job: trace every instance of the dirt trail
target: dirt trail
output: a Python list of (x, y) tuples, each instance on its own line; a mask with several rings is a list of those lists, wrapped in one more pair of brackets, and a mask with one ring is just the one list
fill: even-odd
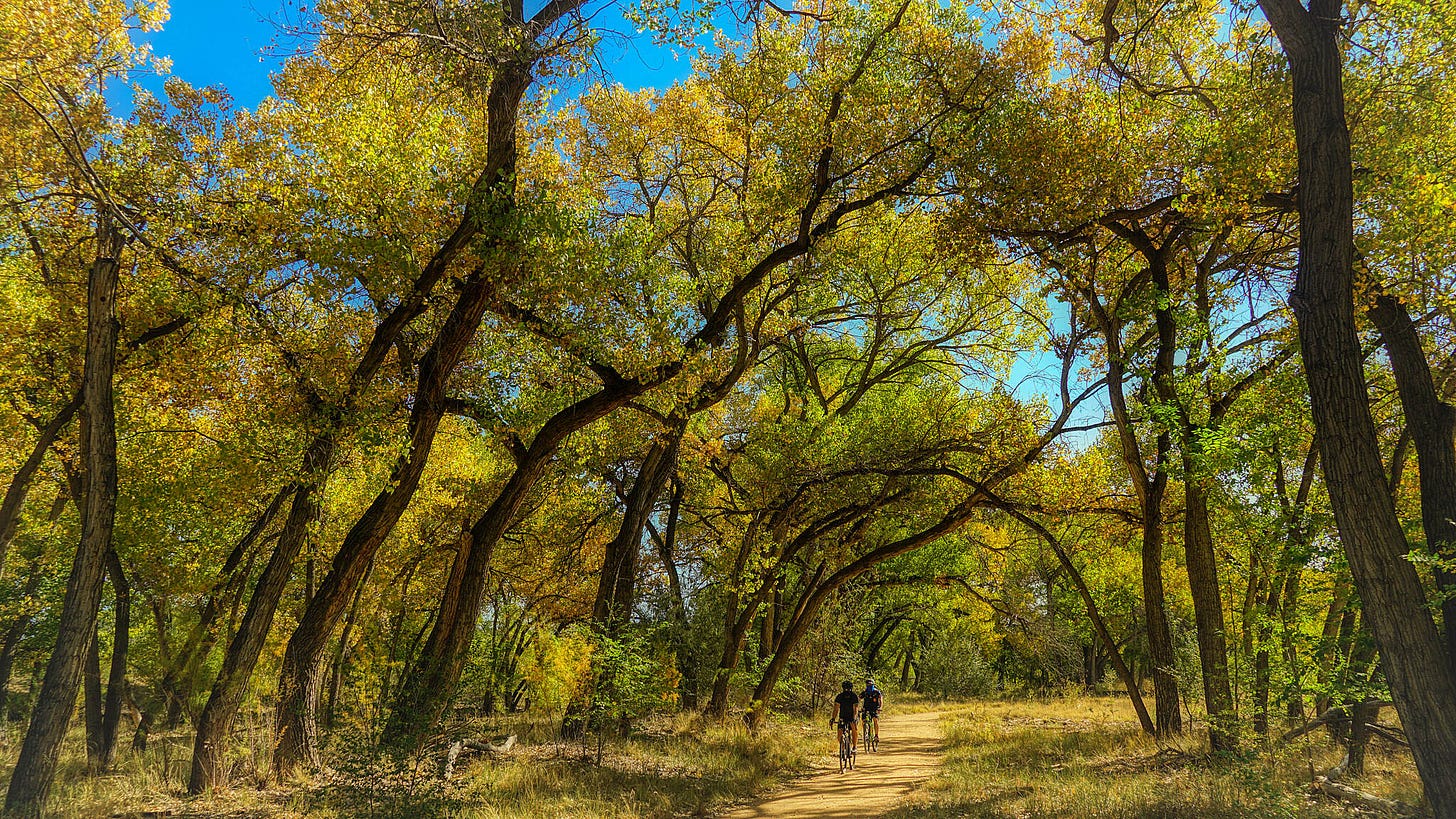
[(940, 715), (937, 711), (917, 714), (881, 716), (881, 748), (876, 754), (858, 753), (855, 770), (840, 774), (832, 746), (833, 738), (824, 739), (826, 754), (816, 763), (816, 771), (812, 776), (792, 783), (776, 795), (724, 814), (722, 819), (854, 819), (879, 816), (893, 809), (920, 783), (932, 775), (940, 763), (941, 737), (938, 728)]

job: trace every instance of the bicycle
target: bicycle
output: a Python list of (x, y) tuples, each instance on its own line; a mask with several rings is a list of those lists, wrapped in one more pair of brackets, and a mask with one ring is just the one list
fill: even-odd
[(878, 727), (878, 714), (867, 714), (862, 717), (863, 729), (863, 742), (866, 752), (873, 753), (877, 752), (879, 744)]
[(838, 756), (840, 773), (854, 769), (856, 749), (854, 726), (851, 722), (838, 721), (838, 733), (839, 747)]

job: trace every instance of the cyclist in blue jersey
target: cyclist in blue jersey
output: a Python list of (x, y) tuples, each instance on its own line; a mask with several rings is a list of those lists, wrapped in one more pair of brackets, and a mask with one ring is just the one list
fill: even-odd
[(864, 749), (868, 752), (877, 752), (879, 744), (878, 723), (879, 712), (883, 703), (883, 696), (881, 692), (875, 685), (872, 679), (867, 679), (865, 690), (861, 693)]

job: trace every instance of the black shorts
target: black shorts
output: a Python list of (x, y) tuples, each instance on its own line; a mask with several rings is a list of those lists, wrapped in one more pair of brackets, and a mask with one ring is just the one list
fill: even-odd
[(878, 710), (871, 710), (867, 709), (863, 711), (863, 717), (867, 719), (877, 719), (879, 715)]
[(839, 713), (839, 722), (848, 725), (852, 725), (858, 721), (857, 719), (853, 719), (842, 713)]

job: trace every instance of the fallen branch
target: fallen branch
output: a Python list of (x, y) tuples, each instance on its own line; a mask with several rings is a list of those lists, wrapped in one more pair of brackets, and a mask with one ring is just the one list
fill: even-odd
[(504, 753), (510, 751), (516, 744), (517, 736), (513, 734), (508, 736), (499, 744), (493, 743), (487, 740), (477, 740), (473, 739), (463, 741), (464, 747), (473, 750), (488, 753)]
[(443, 778), (447, 780), (451, 778), (456, 763), (465, 746), (464, 740), (456, 740), (450, 747), (446, 759), (443, 771)]
[(461, 755), (467, 750), (489, 754), (502, 754), (510, 751), (515, 745), (517, 741), (517, 735), (513, 734), (506, 737), (500, 743), (494, 743), (488, 740), (474, 739), (455, 740), (449, 747), (443, 767), (442, 776), (448, 780), (453, 774), (454, 769)]
[[(1324, 725), (1350, 720), (1349, 710), (1354, 704), (1347, 704), (1330, 708), (1312, 720), (1299, 727), (1290, 730), (1277, 739), (1274, 744), (1278, 746), (1304, 735)], [(1392, 702), (1387, 701), (1368, 704), (1382, 707), (1392, 706)]]
[(1401, 816), (1420, 816), (1419, 809), (1397, 800), (1387, 800), (1334, 781), (1321, 775), (1315, 779), (1312, 786), (1314, 790), (1362, 809)]
[(1402, 732), (1397, 729), (1375, 723), (1366, 723), (1366, 727), (1374, 734), (1392, 743), (1406, 748), (1410, 747), (1409, 741), (1404, 737)]

